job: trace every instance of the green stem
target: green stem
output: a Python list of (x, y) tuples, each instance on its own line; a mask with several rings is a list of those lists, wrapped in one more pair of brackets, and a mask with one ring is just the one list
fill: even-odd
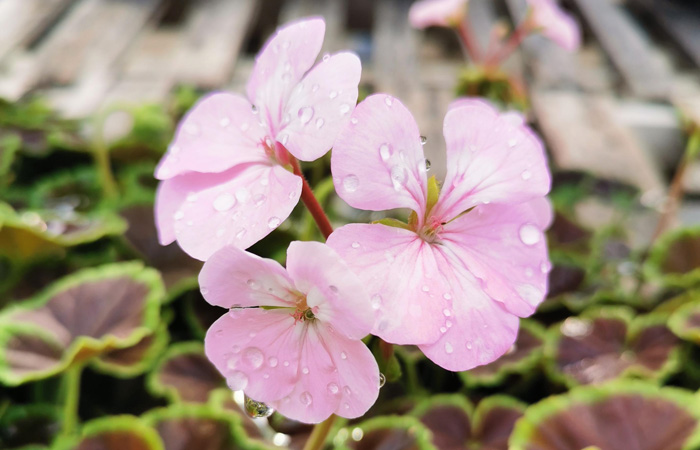
[(79, 363), (67, 369), (63, 376), (63, 386), (62, 386), (64, 398), (62, 434), (69, 435), (75, 431), (78, 423), (78, 411), (80, 395), (80, 386), (81, 376), (84, 365)]
[(328, 419), (318, 424), (314, 427), (310, 436), (303, 448), (303, 450), (318, 450), (322, 448), (333, 425), (337, 417), (336, 415), (331, 415)]
[(103, 132), (103, 128), (106, 120), (114, 111), (110, 109), (97, 116), (93, 124), (94, 132), (92, 151), (93, 158), (97, 169), (104, 197), (108, 199), (115, 199), (118, 195), (118, 188), (112, 172), (108, 146), (104, 141)]

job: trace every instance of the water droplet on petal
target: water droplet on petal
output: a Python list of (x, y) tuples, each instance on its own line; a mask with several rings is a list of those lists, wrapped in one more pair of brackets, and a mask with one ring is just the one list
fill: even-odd
[(359, 186), (359, 179), (356, 175), (352, 174), (350, 174), (345, 177), (342, 182), (344, 190), (348, 192), (355, 192)]
[(445, 327), (440, 327), (440, 329), (441, 333), (445, 333), (447, 332), (447, 328)]
[(427, 159), (425, 159), (425, 170), (426, 172), (430, 170), (431, 168), (431, 161)]
[(224, 117), (220, 119), (219, 124), (221, 127), (225, 128), (229, 126), (230, 124), (230, 120), (228, 117)]
[(336, 383), (332, 382), (327, 385), (327, 389), (329, 393), (333, 394), (337, 394), (339, 391), (339, 387)]
[(344, 386), (343, 390), (346, 395), (351, 395), (352, 393), (352, 392), (349, 386)]
[(322, 59), (324, 62), (329, 60), (330, 59), (330, 55), (329, 53), (325, 53), (322, 58)]
[(252, 112), (253, 114), (257, 114), (258, 113), (258, 109), (256, 105), (252, 105)]
[(466, 345), (467, 349), (471, 350), (472, 348), (472, 343), (469, 341), (467, 341)]
[(385, 104), (390, 107), (391, 107), (393, 103), (393, 99), (389, 96), (386, 96), (385, 99)]
[(247, 286), (251, 289), (255, 290), (259, 289), (260, 286), (258, 282), (253, 279), (248, 279), (246, 282)]
[(303, 367), (302, 369), (302, 373), (307, 375), (308, 373), (309, 375), (309, 368), (307, 367)]
[(360, 246), (359, 242), (353, 242), (351, 245), (352, 248), (356, 249), (360, 247)]
[(515, 138), (511, 138), (508, 142), (508, 146), (512, 148), (516, 146), (517, 144), (517, 139)]
[(358, 123), (358, 119), (354, 117), (352, 117), (351, 120), (350, 120), (353, 125), (354, 125)]
[(337, 293), (338, 292), (338, 288), (336, 286), (332, 285), (330, 285), (329, 288), (333, 293)]
[(406, 179), (405, 169), (400, 165), (396, 165), (391, 168), (391, 179), (395, 190), (401, 190)]
[(280, 143), (285, 146), (286, 146), (287, 143), (289, 139), (289, 135), (286, 133), (284, 133), (280, 138)]
[(242, 390), (247, 386), (248, 382), (248, 378), (246, 374), (240, 371), (233, 371), (226, 379), (228, 385), (230, 389), (235, 391)]
[(268, 365), (272, 368), (273, 368), (277, 367), (278, 363), (278, 360), (275, 356), (268, 358)]
[(446, 353), (449, 354), (453, 353), (454, 350), (452, 345), (450, 342), (446, 342), (444, 348)]
[(331, 91), (329, 94), (329, 98), (331, 99), (335, 99), (338, 95), (338, 92), (336, 91)]
[(264, 356), (262, 352), (259, 348), (253, 347), (249, 347), (244, 351), (243, 358), (246, 363), (254, 369), (258, 368), (262, 365), (264, 360)]
[(317, 129), (318, 129), (322, 128), (325, 122), (323, 118), (320, 118), (316, 120), (316, 125)]
[(242, 203), (246, 203), (250, 198), (250, 194), (248, 190), (245, 188), (241, 188), (236, 191), (235, 196), (238, 201)]
[(350, 110), (350, 106), (347, 104), (342, 104), (339, 109), (340, 114), (342, 115), (347, 114)]
[(425, 285), (422, 286), (422, 291), (425, 292), (429, 292), (429, 286)]
[(314, 109), (311, 107), (303, 107), (298, 110), (298, 117), (300, 118), (302, 125), (304, 125), (308, 123), (312, 118), (314, 113)]
[(341, 359), (345, 360), (347, 359), (347, 355), (344, 351), (342, 353), (341, 351), (340, 357), (341, 355)]
[(445, 324), (448, 329), (452, 327), (452, 325), (453, 325), (451, 321), (447, 320)]
[(256, 206), (260, 206), (265, 202), (266, 198), (267, 197), (263, 194), (256, 194), (253, 199), (254, 202)]
[(190, 122), (190, 123), (185, 124), (185, 131), (191, 135), (198, 135), (200, 130), (199, 126), (195, 124)]
[(449, 293), (445, 293), (444, 295), (443, 293), (443, 298), (446, 300), (451, 300), (452, 298), (452, 297)]
[(307, 390), (300, 395), (300, 399), (301, 403), (307, 406), (311, 405), (311, 404), (313, 400), (312, 396)]
[(272, 229), (276, 228), (281, 224), (281, 220), (277, 217), (273, 216), (268, 220), (268, 227)]
[(446, 317), (450, 317), (451, 315), (451, 311), (449, 309), (445, 309), (444, 308), (443, 313)]
[(376, 310), (380, 309), (381, 305), (382, 299), (381, 295), (377, 294), (375, 294), (371, 299), (371, 305), (374, 310)]
[(213, 203), (213, 206), (216, 211), (223, 212), (231, 209), (235, 205), (236, 201), (235, 197), (229, 193), (223, 193), (216, 197)]
[(427, 137), (425, 136), (420, 136), (420, 141), (421, 145), (425, 145), (427, 141)]
[(528, 180), (532, 177), (532, 173), (530, 171), (526, 170), (521, 173), (521, 178), (524, 180)]
[(526, 277), (531, 278), (533, 277), (534, 273), (533, 269), (528, 267), (528, 268), (525, 269), (525, 273)]
[(246, 232), (246, 229), (242, 228), (236, 233), (236, 237), (237, 239), (241, 239), (245, 236)]
[(317, 84), (313, 84), (315, 85), (312, 85), (311, 91), (313, 92), (317, 92), (319, 88), (319, 85)]
[(522, 242), (526, 245), (531, 246), (537, 244), (540, 240), (540, 232), (537, 227), (531, 224), (526, 224), (521, 226), (519, 230), (519, 235)]
[(380, 156), (383, 161), (387, 161), (390, 158), (391, 154), (391, 148), (390, 144), (384, 143), (379, 148), (379, 152)]
[(178, 210), (173, 216), (174, 219), (177, 220), (181, 220), (183, 217), (184, 219), (184, 212), (180, 210)]
[(540, 269), (542, 273), (548, 273), (551, 268), (551, 264), (548, 262), (550, 261), (545, 261), (540, 264)]
[(264, 403), (256, 401), (246, 396), (245, 397), (245, 402), (244, 404), (246, 413), (253, 418), (258, 418), (269, 417), (274, 411), (273, 409)]
[(198, 195), (195, 193), (189, 193), (186, 198), (187, 201), (191, 203), (195, 202), (198, 198)]

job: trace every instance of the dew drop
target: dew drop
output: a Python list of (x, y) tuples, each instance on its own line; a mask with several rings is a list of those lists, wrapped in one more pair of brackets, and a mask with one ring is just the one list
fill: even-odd
[(268, 417), (275, 411), (270, 407), (264, 403), (256, 401), (246, 396), (245, 397), (244, 408), (249, 417), (256, 418), (261, 418)]
[(450, 317), (451, 315), (451, 311), (449, 309), (445, 309), (444, 308), (443, 313), (446, 317)]
[(431, 161), (427, 159), (425, 159), (425, 163), (424, 168), (426, 172), (430, 170), (431, 168)]
[(422, 286), (422, 291), (425, 292), (429, 292), (429, 286), (425, 285)]
[(331, 91), (329, 94), (329, 98), (331, 99), (335, 99), (338, 95), (338, 92), (336, 91)]
[(337, 394), (339, 391), (339, 387), (336, 383), (332, 382), (327, 385), (327, 389), (329, 393), (333, 394)]
[(247, 386), (248, 382), (248, 378), (243, 372), (239, 371), (233, 371), (226, 379), (228, 387), (234, 391), (243, 390)]
[(534, 225), (530, 224), (526, 224), (521, 226), (519, 230), (519, 235), (522, 242), (526, 245), (530, 246), (534, 245), (538, 243), (540, 239), (540, 231)]
[(272, 368), (273, 368), (277, 367), (278, 363), (278, 360), (275, 356), (268, 358), (268, 365)]
[(311, 404), (313, 400), (312, 396), (307, 390), (300, 395), (300, 402), (306, 406), (312, 405)]
[(396, 165), (391, 168), (391, 177), (393, 185), (395, 190), (401, 190), (405, 181), (406, 177), (405, 171), (403, 167), (399, 165)]
[(245, 236), (246, 232), (246, 229), (242, 228), (236, 233), (236, 237), (237, 239), (241, 239)]
[(446, 342), (444, 348), (446, 353), (449, 354), (453, 353), (454, 350), (452, 345), (450, 342)]
[(303, 367), (302, 369), (302, 373), (306, 375), (310, 374), (309, 373), (309, 368), (307, 367)]
[(517, 139), (513, 138), (511, 138), (508, 142), (508, 146), (512, 148), (516, 146), (517, 144)]
[(248, 279), (246, 282), (247, 286), (251, 289), (255, 290), (259, 289), (260, 286), (258, 282), (253, 279)]
[(195, 193), (189, 193), (186, 198), (187, 201), (191, 203), (194, 203), (198, 199), (198, 195)]
[(448, 301), (452, 299), (452, 297), (449, 293), (445, 293), (444, 295), (443, 293), (443, 298)]
[(371, 305), (374, 310), (378, 310), (381, 306), (382, 298), (380, 294), (375, 294), (371, 299)]
[(341, 351), (340, 357), (341, 355), (341, 359), (345, 360), (347, 359), (347, 355), (344, 351), (342, 353)]
[(358, 119), (354, 117), (352, 117), (351, 120), (350, 120), (353, 125), (354, 125), (358, 123)]
[(266, 198), (267, 197), (263, 194), (258, 194), (254, 196), (253, 200), (256, 206), (260, 206), (265, 202)]
[(330, 55), (329, 53), (325, 53), (322, 58), (322, 59), (324, 62), (329, 60), (330, 59)]
[(353, 242), (351, 245), (352, 248), (356, 249), (360, 247), (360, 246), (359, 242)]
[(243, 358), (246, 363), (254, 369), (258, 368), (262, 365), (264, 360), (264, 356), (261, 350), (256, 347), (249, 347), (244, 351)]
[(440, 329), (441, 333), (445, 333), (447, 332), (447, 328), (445, 327), (441, 327)]
[(387, 161), (390, 157), (391, 155), (391, 149), (390, 144), (384, 143), (379, 148), (379, 152), (380, 156), (383, 161)]
[(220, 329), (215, 331), (215, 336), (218, 337), (222, 337), (224, 333), (224, 331)]
[(278, 227), (281, 223), (281, 221), (278, 217), (272, 216), (268, 221), (268, 226), (270, 229), (274, 229)]
[(452, 323), (450, 320), (447, 320), (445, 324), (448, 329), (451, 328), (453, 324)]
[(420, 135), (422, 136), (420, 136), (420, 141), (421, 145), (425, 145), (427, 142), (427, 138), (428, 137)]
[(338, 288), (335, 286), (334, 285), (330, 285), (329, 288), (333, 293), (338, 293)]
[(201, 286), (200, 291), (202, 294), (202, 295), (206, 295), (209, 291), (208, 288), (204, 287), (202, 287)]
[(184, 212), (180, 210), (178, 210), (173, 216), (174, 219), (177, 220), (181, 220), (183, 217), (184, 219)]
[(384, 386), (386, 382), (386, 378), (384, 374), (382, 373), (380, 373), (379, 376), (379, 382), (378, 387), (380, 388)]
[(521, 173), (521, 178), (524, 180), (528, 180), (532, 177), (532, 173), (530, 171), (526, 170)]
[(315, 85), (312, 85), (311, 91), (313, 92), (317, 92), (319, 88), (319, 85), (317, 84), (313, 84)]
[(547, 273), (551, 268), (551, 264), (547, 261), (545, 261), (540, 264), (540, 269), (542, 273)]
[(228, 117), (224, 117), (220, 119), (219, 124), (221, 127), (225, 128), (229, 126), (230, 124), (230, 120)]
[(532, 278), (534, 274), (534, 271), (530, 268), (529, 267), (525, 269), (525, 274), (527, 278)]
[(350, 110), (350, 106), (347, 104), (342, 104), (339, 109), (340, 114), (342, 115), (347, 114)]
[(385, 104), (390, 107), (391, 107), (393, 103), (393, 99), (389, 96), (386, 96), (385, 99)]
[(285, 133), (281, 136), (280, 141), (281, 144), (286, 146), (287, 143), (289, 139), (289, 135)]
[(298, 110), (298, 117), (300, 118), (302, 125), (304, 125), (308, 123), (312, 118), (314, 113), (314, 109), (311, 107), (303, 107)]
[(250, 192), (245, 188), (241, 188), (236, 191), (235, 196), (237, 200), (241, 203), (246, 203), (250, 198)]
[(359, 179), (356, 175), (352, 174), (350, 174), (345, 177), (342, 182), (344, 190), (348, 192), (355, 192), (359, 186)]
[(289, 361), (284, 361), (283, 364), (284, 367), (288, 367), (290, 365)]
[(321, 129), (323, 126), (325, 122), (323, 118), (320, 118), (316, 120), (316, 125), (317, 129)]
[(351, 395), (352, 393), (352, 392), (349, 386), (344, 386), (343, 390), (346, 395)]
[(240, 129), (244, 132), (248, 130), (249, 129), (249, 125), (246, 121), (246, 123), (241, 124)]
[(216, 211), (223, 212), (231, 209), (235, 205), (236, 201), (235, 197), (229, 193), (223, 193), (216, 197), (213, 203), (213, 206)]
[(467, 349), (471, 350), (472, 348), (472, 343), (469, 341), (467, 341), (466, 345)]
[(252, 112), (253, 114), (257, 114), (258, 113), (258, 109), (256, 105), (252, 105)]

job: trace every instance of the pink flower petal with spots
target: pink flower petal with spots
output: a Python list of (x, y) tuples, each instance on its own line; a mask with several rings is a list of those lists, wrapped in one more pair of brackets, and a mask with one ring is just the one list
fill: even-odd
[(454, 27), (458, 25), (464, 18), (467, 8), (467, 0), (422, 0), (414, 3), (409, 10), (409, 22), (413, 27), (421, 29), (431, 26)]
[(161, 182), (156, 199), (156, 221), (160, 234), (161, 243), (167, 242), (173, 231), (180, 246), (192, 257), (203, 260), (222, 247), (229, 245), (246, 248), (260, 240), (281, 224), (289, 215), (297, 203), (301, 193), (302, 179), (279, 166), (255, 164), (238, 166), (221, 173), (213, 174), (190, 173)]
[(378, 94), (366, 98), (353, 112), (350, 125), (341, 132), (334, 146), (331, 158), (331, 165), (335, 187), (340, 197), (353, 207), (370, 210), (381, 210), (397, 208), (409, 208), (421, 214), (426, 201), (427, 183), (425, 158), (422, 148), (419, 130), (411, 114), (400, 101), (388, 95)]
[(294, 283), (282, 266), (274, 260), (259, 257), (233, 246), (221, 248), (209, 258), (199, 274), (199, 284), (203, 295), (210, 304), (226, 308), (241, 307), (268, 306), (293, 307), (296, 301), (295, 288)]
[(444, 133), (447, 145), (447, 173), (438, 204), (432, 213), (449, 220), (477, 204), (498, 203), (518, 203), (546, 195), (549, 190), (551, 181), (542, 144), (527, 127), (514, 125), (512, 119), (503, 116), (485, 103), (477, 100), (449, 110), (444, 120)]
[(267, 42), (257, 57), (255, 65), (247, 85), (247, 92), (249, 101), (256, 105), (262, 117), (272, 128), (273, 133), (279, 132), (283, 119), (284, 106), (293, 90), (307, 71), (311, 68), (319, 53), (323, 42), (325, 31), (325, 23), (322, 18), (311, 18), (290, 23), (279, 29)]
[(380, 225), (349, 224), (334, 231), (326, 243), (343, 257), (352, 271), (359, 276), (368, 292), (375, 312), (374, 334), (389, 342), (400, 344), (433, 343), (440, 335), (440, 327), (445, 324), (441, 312), (448, 304), (443, 296), (448, 290), (440, 277), (431, 246), (426, 244), (416, 233), (408, 230)]
[(260, 258), (233, 247), (222, 248), (205, 263), (200, 279), (204, 297), (211, 303), (225, 306), (240, 305), (245, 308), (234, 308), (212, 325), (205, 339), (205, 353), (225, 377), (231, 389), (244, 391), (249, 397), (266, 403), (292, 419), (316, 424), (334, 413), (347, 418), (357, 417), (365, 413), (378, 397), (379, 373), (377, 364), (369, 350), (360, 339), (371, 331), (372, 312), (369, 300), (360, 282), (335, 252), (323, 244), (315, 242), (293, 242), (288, 251), (288, 272), (273, 261)]
[(250, 103), (242, 96), (224, 93), (217, 93), (202, 98), (187, 114), (180, 123), (174, 139), (167, 152), (158, 165), (155, 174), (158, 179), (165, 180), (187, 172), (218, 173), (243, 163), (264, 162), (268, 160), (262, 145), (265, 135), (265, 129), (259, 125), (259, 119), (253, 112)]
[(278, 134), (278, 140), (296, 157), (305, 161), (312, 161), (324, 155), (332, 146), (339, 133), (348, 123), (352, 112), (356, 105), (361, 71), (360, 59), (352, 53), (338, 53), (323, 60), (310, 71), (292, 92), (286, 106), (289, 122)]
[(545, 237), (539, 222), (538, 209), (540, 203), (534, 201), (515, 205), (479, 205), (475, 209), (444, 226), (441, 236), (441, 245), (455, 256), (454, 263), (478, 279), (481, 287), (491, 298), (503, 304), (510, 313), (523, 317), (531, 315), (543, 300), (547, 289), (548, 273), (550, 269)]
[(553, 41), (566, 50), (571, 52), (575, 51), (580, 47), (581, 37), (581, 33), (578, 25), (574, 19), (568, 14), (561, 10), (554, 0), (526, 0), (532, 9), (532, 19), (535, 25), (545, 36)]

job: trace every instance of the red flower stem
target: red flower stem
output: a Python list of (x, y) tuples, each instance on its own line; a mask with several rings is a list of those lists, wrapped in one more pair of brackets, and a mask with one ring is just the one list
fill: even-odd
[(466, 21), (462, 20), (459, 24), (456, 30), (459, 36), (469, 58), (476, 64), (481, 60), (481, 56), (478, 44), (473, 33), (472, 32), (470, 27)]
[(326, 240), (333, 231), (332, 226), (322, 207), (317, 200), (313, 192), (306, 179), (301, 171), (298, 161), (294, 157), (290, 157), (290, 162), (293, 168), (294, 174), (298, 176), (302, 179), (302, 189), (301, 198), (310, 213), (314, 219), (318, 227)]
[(530, 34), (531, 30), (530, 22), (526, 17), (511, 34), (507, 41), (499, 47), (493, 55), (487, 58), (486, 65), (489, 66), (498, 66), (514, 52), (520, 45), (525, 38)]

